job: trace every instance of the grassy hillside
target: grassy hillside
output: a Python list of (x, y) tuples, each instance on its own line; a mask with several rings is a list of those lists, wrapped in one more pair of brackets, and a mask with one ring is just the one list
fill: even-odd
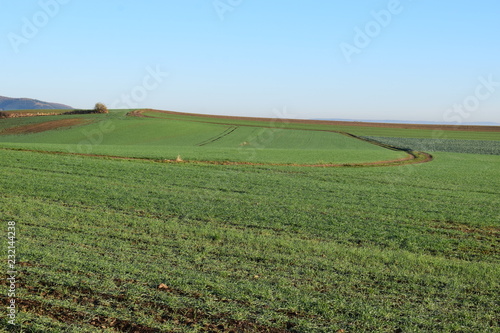
[[(21, 283), (19, 287), (22, 327), (33, 327), (45, 332), (96, 330), (96, 322), (105, 327), (116, 325), (116, 318), (163, 331), (197, 332), (210, 329), (224, 331), (243, 325), (250, 331), (262, 331), (274, 327), (293, 332), (378, 331), (486, 331), (498, 328), (499, 212), (490, 208), (499, 206), (499, 156), (472, 157), (468, 155), (441, 153), (434, 162), (415, 166), (355, 169), (311, 169), (285, 167), (213, 166), (163, 164), (17, 152), (1, 151), (1, 219), (17, 221)], [(157, 289), (162, 283), (169, 287)]]
[[(218, 124), (194, 121), (190, 116), (177, 119), (157, 119), (133, 117), (126, 117), (126, 111), (117, 111), (106, 115), (84, 115), (36, 117), (28, 119), (5, 119), (0, 126), (0, 146), (5, 147), (43, 150), (158, 159), (175, 159), (179, 154), (184, 160), (199, 161), (230, 161), (239, 162), (301, 164), (336, 163), (359, 163), (401, 159), (407, 156), (404, 152), (390, 150), (359, 140), (336, 133), (322, 131), (285, 129), (276, 125), (270, 128), (270, 123), (265, 123), (265, 127), (253, 122), (253, 126), (241, 126), (237, 124)], [(20, 127), (39, 123), (60, 121), (69, 117), (90, 120), (91, 124), (29, 134), (10, 134)]]
[[(376, 332), (499, 332), (500, 220), (500, 155), (436, 152), (431, 163), (369, 168), (319, 168), (267, 165), (220, 165), (204, 163), (157, 163), (153, 160), (135, 160), (0, 149), (0, 220), (7, 231), (8, 221), (16, 222), (17, 326), (9, 326), (4, 315), (0, 320), (0, 327), (10, 332)], [(1, 146), (66, 151), (91, 148), (91, 152), (127, 156), (150, 156), (191, 152), (195, 158), (258, 160), (295, 160), (346, 153), (344, 160), (383, 156), (380, 152), (399, 153), (336, 133), (312, 131), (314, 126), (293, 130), (278, 128), (269, 135), (268, 128), (254, 122), (226, 124), (202, 123), (186, 116), (182, 119), (131, 118), (121, 111), (105, 115), (77, 115), (93, 123), (31, 134), (0, 135)], [(15, 127), (62, 119), (57, 117), (0, 120), (0, 130)], [(255, 157), (241, 152), (255, 143), (262, 144)], [(7, 280), (2, 281), (1, 300), (7, 305)]]
[[(440, 139), (486, 140), (491, 140), (500, 141), (500, 129), (493, 131), (474, 131), (452, 130), (430, 129), (411, 129), (395, 128), (379, 127), (374, 124), (366, 126), (333, 125), (315, 124), (307, 124), (291, 122), (284, 120), (277, 119), (270, 123), (266, 121), (247, 120), (241, 119), (230, 119), (210, 118), (194, 115), (196, 116), (190, 116), (189, 120), (210, 123), (221, 123), (234, 124), (242, 126), (259, 126), (268, 127), (270, 126), (283, 127), (294, 129), (302, 129), (331, 130), (351, 133), (360, 136), (394, 137), (411, 138)], [(171, 114), (149, 111), (142, 114), (156, 118), (173, 119), (185, 119), (186, 116), (181, 113), (175, 113)]]

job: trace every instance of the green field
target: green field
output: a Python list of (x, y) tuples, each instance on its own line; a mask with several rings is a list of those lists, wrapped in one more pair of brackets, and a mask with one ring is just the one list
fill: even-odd
[[(435, 152), (433, 162), (398, 166), (314, 168), (292, 164), (337, 163), (360, 163), (404, 158), (405, 151), (391, 150), (333, 132), (340, 129), (290, 124), (285, 127), (255, 122), (208, 123), (179, 114), (178, 119), (127, 118), (124, 110), (104, 115), (87, 115), (94, 123), (30, 134), (0, 136), (0, 215), (7, 244), (8, 221), (16, 221), (17, 326), (10, 326), (2, 314), (0, 327), (12, 332), (500, 332), (500, 211), (500, 154)], [(363, 127), (357, 135), (390, 138), (420, 138), (411, 131)], [(0, 120), (0, 130), (61, 119), (53, 116)], [(468, 133), (471, 140), (497, 141), (500, 133)], [(258, 165), (217, 165), (198, 161), (234, 161), (262, 163)], [(69, 154), (78, 153), (142, 158), (134, 160)], [(158, 163), (158, 159), (175, 159), (179, 154), (188, 163)], [(7, 304), (7, 283), (4, 279), (1, 299)]]
[[(369, 136), (402, 138), (448, 139), (483, 140), (500, 141), (500, 136), (498, 131), (494, 132), (476, 132), (457, 130), (444, 131), (437, 129), (405, 129), (364, 126), (332, 125), (305, 124), (289, 122), (285, 119), (276, 119), (271, 123), (263, 121), (235, 120), (221, 119), (198, 116), (191, 116), (189, 120), (207, 123), (219, 123), (233, 124), (243, 126), (259, 126), (268, 127), (270, 126), (283, 127), (294, 129), (302, 129), (331, 130), (351, 133), (360, 136)], [(151, 112), (144, 112), (144, 115), (174, 120), (179, 119), (186, 119), (184, 115), (180, 114), (165, 114), (149, 111)]]
[(418, 150), (430, 152), (451, 152), (475, 154), (500, 155), (500, 141), (474, 140), (441, 139), (423, 138), (409, 138), (377, 137), (368, 137), (371, 139), (384, 143), (413, 150)]
[(89, 115), (57, 116), (11, 119), (2, 120), (0, 131), (23, 125), (30, 125), (42, 122), (73, 118), (91, 119), (93, 123), (82, 126), (77, 126), (38, 133), (17, 135), (4, 135), (0, 137), (0, 147), (119, 156), (155, 159), (175, 159), (179, 154), (185, 161), (220, 161), (287, 164), (360, 163), (400, 159), (408, 155), (404, 152), (391, 150), (337, 133), (321, 131), (285, 129), (280, 123), (271, 128), (269, 123), (251, 126), (246, 125), (242, 126), (231, 124), (226, 125), (192, 121), (190, 117), (183, 116), (178, 119), (158, 119), (127, 117), (125, 111), (117, 111), (106, 115)]

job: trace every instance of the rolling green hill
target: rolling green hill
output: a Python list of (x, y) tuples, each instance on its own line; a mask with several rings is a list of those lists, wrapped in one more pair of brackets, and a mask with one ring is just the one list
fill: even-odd
[[(351, 137), (337, 133), (318, 130), (288, 129), (279, 124), (273, 126), (269, 123), (223, 124), (201, 122), (189, 116), (181, 116), (176, 119), (144, 118), (127, 116), (127, 111), (115, 111), (105, 115), (78, 115), (4, 119), (0, 125), (0, 146), (5, 147), (103, 155), (170, 160), (179, 156), (186, 161), (203, 161), (299, 164), (366, 163), (401, 159), (408, 155), (404, 152), (391, 150)], [(45, 123), (66, 120), (71, 118), (86, 120), (84, 125), (65, 127), (35, 133), (36, 126)], [(24, 127), (32, 128), (33, 133), (16, 134)]]
[[(5, 305), (15, 301), (15, 325), (10, 325), (6, 310), (0, 320), (0, 332), (169, 332), (258, 332), (287, 333), (380, 332), (499, 332), (500, 220), (500, 155), (493, 149), (476, 153), (477, 142), (494, 149), (498, 133), (463, 132), (460, 140), (440, 141), (429, 163), (408, 164), (400, 163), (372, 165), (368, 167), (309, 167), (320, 160), (364, 163), (408, 156), (407, 151), (371, 143), (343, 133), (347, 127), (199, 117), (179, 114), (143, 113), (154, 118), (128, 116), (129, 109), (101, 115), (74, 115), (0, 119), (0, 222), (4, 231), (4, 252), (14, 251), (6, 262), (6, 277), (15, 277), (15, 297), (10, 296), (11, 281), (3, 278), (0, 299)], [(419, 144), (430, 144), (430, 138), (415, 138), (415, 130), (368, 128), (358, 129), (374, 139), (413, 149)], [(174, 162), (178, 154), (188, 162)]]

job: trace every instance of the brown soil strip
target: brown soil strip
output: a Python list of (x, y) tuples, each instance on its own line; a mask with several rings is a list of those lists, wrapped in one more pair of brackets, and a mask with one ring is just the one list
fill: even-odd
[(398, 166), (402, 165), (424, 163), (432, 161), (433, 157), (429, 154), (421, 152), (414, 152), (406, 157), (394, 160), (359, 163), (330, 164), (295, 164), (273, 163), (264, 163), (242, 162), (220, 161), (186, 161), (166, 160), (158, 161), (156, 162), (169, 163), (179, 163), (200, 164), (223, 165), (231, 166), (232, 165), (236, 166), (240, 165), (257, 166), (280, 166), (303, 167), (323, 168), (330, 167), (359, 167), (382, 166)]
[(42, 132), (61, 128), (75, 126), (80, 125), (91, 122), (91, 119), (73, 118), (70, 119), (65, 119), (45, 122), (38, 124), (33, 124), (9, 128), (5, 130), (0, 133), (2, 135), (25, 134), (39, 133)]
[(129, 113), (129, 115), (147, 117), (142, 114), (145, 112), (154, 112), (175, 115), (182, 115), (216, 119), (237, 120), (259, 121), (276, 123), (278, 121), (281, 123), (306, 124), (326, 125), (337, 126), (379, 127), (384, 128), (411, 129), (443, 130), (460, 131), (470, 131), (493, 132), (500, 132), (500, 126), (480, 126), (458, 125), (440, 125), (418, 124), (406, 124), (384, 123), (353, 122), (345, 121), (308, 120), (294, 119), (282, 119), (270, 118), (248, 117), (225, 116), (215, 115), (210, 115), (191, 113), (185, 113), (170, 111), (166, 111), (150, 109), (145, 109), (143, 110), (137, 110)]

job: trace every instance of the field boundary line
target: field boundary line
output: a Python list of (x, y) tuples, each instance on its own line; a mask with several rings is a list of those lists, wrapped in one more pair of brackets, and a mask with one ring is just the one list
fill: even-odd
[(130, 157), (107, 155), (76, 153), (52, 151), (35, 150), (31, 149), (13, 148), (0, 147), (0, 150), (9, 151), (27, 152), (56, 155), (77, 156), (90, 157), (106, 159), (111, 159), (159, 163), (178, 164), (196, 164), (215, 165), (238, 166), (265, 166), (288, 167), (366, 167), (397, 166), (415, 164), (426, 163), (433, 160), (433, 155), (424, 152), (406, 151), (408, 156), (403, 158), (392, 160), (358, 163), (326, 164), (301, 164), (293, 163), (289, 164), (283, 163), (265, 163), (226, 161), (200, 161), (194, 160), (188, 161), (184, 160), (180, 161), (175, 159), (154, 159)]

